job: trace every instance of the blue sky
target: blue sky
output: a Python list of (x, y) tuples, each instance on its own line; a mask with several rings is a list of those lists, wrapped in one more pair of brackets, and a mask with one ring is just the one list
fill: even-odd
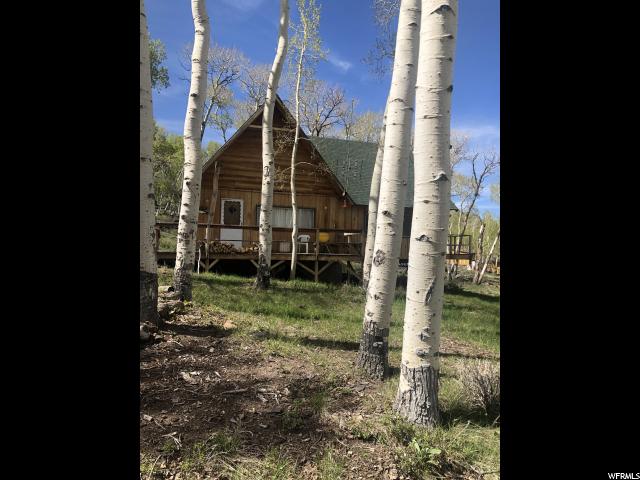
[[(460, 0), (458, 34), (454, 72), (454, 87), (452, 111), (452, 127), (469, 135), (474, 149), (499, 149), (500, 129), (499, 0)], [(383, 110), (390, 83), (390, 77), (381, 79), (370, 73), (369, 66), (362, 62), (375, 42), (376, 30), (373, 21), (372, 0), (319, 0), (322, 6), (320, 32), (324, 45), (329, 51), (328, 59), (317, 67), (317, 77), (344, 88), (348, 98), (355, 97), (359, 100), (356, 110)], [(193, 41), (193, 24), (189, 0), (147, 0), (146, 5), (151, 38), (160, 38), (166, 46), (171, 87), (159, 93), (154, 92), (154, 114), (156, 121), (170, 132), (182, 134), (188, 89), (187, 82), (179, 79), (186, 75), (178, 58), (184, 46)], [(279, 0), (207, 0), (207, 9), (212, 25), (212, 41), (225, 46), (238, 48), (255, 63), (271, 64), (275, 53), (279, 7)], [(479, 210), (499, 215), (499, 206), (489, 200), (488, 190), (478, 201)], [(211, 140), (222, 141), (220, 135), (210, 130), (205, 136), (205, 142)], [(290, 0), (291, 20), (297, 20), (296, 1)], [(499, 181), (498, 175), (490, 178), (490, 182)]]

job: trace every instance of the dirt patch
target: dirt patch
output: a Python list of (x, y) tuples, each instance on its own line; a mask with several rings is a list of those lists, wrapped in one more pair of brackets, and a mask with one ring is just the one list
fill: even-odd
[[(194, 315), (186, 315), (164, 325), (156, 335), (153, 343), (141, 349), (140, 419), (141, 453), (150, 458), (158, 458), (154, 466), (153, 478), (229, 478), (229, 472), (203, 468), (204, 472), (181, 473), (179, 466), (189, 448), (199, 442), (204, 442), (216, 432), (227, 432), (239, 441), (237, 457), (263, 457), (268, 449), (278, 446), (307, 478), (314, 478), (317, 460), (328, 447), (344, 457), (346, 471), (343, 478), (389, 478), (381, 476), (368, 476), (376, 467), (366, 463), (366, 477), (359, 473), (358, 458), (369, 457), (355, 453), (363, 449), (372, 454), (377, 452), (376, 446), (355, 444), (344, 426), (344, 419), (355, 413), (373, 383), (354, 379), (347, 374), (327, 382), (327, 376), (308, 361), (265, 354), (261, 351), (259, 342), (241, 340), (226, 334), (224, 318), (210, 318), (207, 327)], [(385, 452), (379, 452), (381, 473), (385, 468)], [(352, 352), (345, 352), (348, 357), (354, 356)]]
[[(331, 368), (314, 363), (313, 356), (285, 357), (267, 353), (259, 339), (230, 334), (237, 328), (222, 315), (192, 310), (176, 317), (157, 332), (152, 343), (144, 345), (140, 352), (140, 445), (144, 466), (141, 479), (228, 479), (251, 462), (262, 461), (275, 447), (295, 472), (293, 478), (320, 479), (320, 466), (329, 449), (334, 456), (333, 461), (340, 465), (341, 479), (399, 479), (393, 448), (374, 441), (364, 441), (352, 434), (353, 421), (373, 420), (383, 411), (381, 383), (358, 378), (354, 368), (355, 352), (318, 346), (310, 350), (324, 355), (333, 362)], [(443, 339), (443, 351), (447, 353), (470, 354), (487, 354), (462, 343)]]

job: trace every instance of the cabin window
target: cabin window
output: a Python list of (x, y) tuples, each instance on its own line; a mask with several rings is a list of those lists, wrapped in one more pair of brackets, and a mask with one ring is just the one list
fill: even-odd
[[(274, 206), (272, 216), (272, 227), (287, 228), (292, 228), (292, 207), (280, 207)], [(298, 208), (298, 228), (315, 228), (315, 209), (309, 208)], [(259, 225), (260, 211), (260, 205), (256, 205), (256, 225)]]

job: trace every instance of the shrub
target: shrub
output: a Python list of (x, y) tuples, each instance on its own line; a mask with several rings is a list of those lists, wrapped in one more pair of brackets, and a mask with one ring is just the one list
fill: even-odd
[(500, 368), (498, 363), (485, 360), (465, 361), (458, 365), (458, 376), (464, 388), (464, 395), (471, 406), (481, 409), (489, 416), (495, 416), (499, 415), (500, 409)]
[(442, 450), (426, 445), (421, 439), (413, 438), (407, 447), (397, 449), (396, 453), (399, 461), (398, 467), (402, 473), (412, 478), (418, 479), (427, 478), (427, 472), (433, 472), (440, 464), (440, 460), (443, 455)]

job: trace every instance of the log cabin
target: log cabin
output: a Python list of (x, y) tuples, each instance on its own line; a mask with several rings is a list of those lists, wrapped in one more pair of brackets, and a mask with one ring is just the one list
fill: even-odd
[[(299, 224), (297, 273), (316, 281), (342, 278), (343, 272), (360, 279), (360, 274), (353, 264), (362, 262), (366, 237), (369, 191), (377, 149), (377, 143), (308, 136), (301, 130), (297, 157), (295, 182)], [(217, 265), (216, 270), (230, 262), (250, 262), (257, 268), (257, 250), (262, 164), (262, 106), (204, 163), (202, 173), (200, 213), (197, 237), (199, 242), (197, 271), (209, 271)], [(295, 131), (295, 120), (281, 99), (277, 96), (274, 117), (275, 172), (272, 225), (273, 229), (272, 270), (274, 274), (281, 268), (288, 268), (291, 255), (291, 216), (290, 171), (292, 142)], [(400, 264), (407, 264), (413, 197), (413, 161), (411, 161), (409, 176)], [(469, 248), (459, 252), (448, 254), (448, 258), (472, 256)], [(175, 252), (158, 251), (158, 258), (175, 259)]]

